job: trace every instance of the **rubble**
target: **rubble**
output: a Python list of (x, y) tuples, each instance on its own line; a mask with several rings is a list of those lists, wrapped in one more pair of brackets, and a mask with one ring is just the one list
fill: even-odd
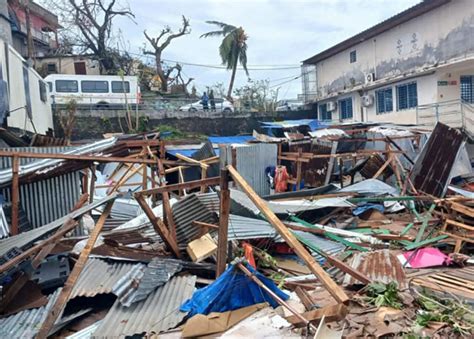
[[(251, 137), (214, 137), (189, 145), (160, 138), (159, 133), (117, 136), (77, 147), (52, 146), (46, 141), (46, 148), (18, 152), (14, 147), (0, 151), (1, 156), (11, 158), (0, 171), (5, 201), (0, 208), (0, 238), (1, 335), (13, 338), (35, 337), (108, 338), (135, 336), (195, 337), (210, 335), (228, 337), (264, 331), (273, 337), (335, 337), (425, 335), (459, 337), (473, 334), (474, 276), (473, 265), (474, 217), (472, 156), (464, 145), (473, 141), (460, 131), (438, 123), (433, 131), (384, 124), (320, 126), (304, 119), (292, 122), (266, 123)], [(46, 192), (39, 198), (37, 186), (55, 184), (56, 199), (67, 196), (68, 204), (56, 204)], [(287, 179), (276, 174), (279, 167), (288, 171)], [(459, 311), (454, 314), (445, 311), (450, 307)], [(40, 216), (43, 210), (48, 210), (47, 219)]]

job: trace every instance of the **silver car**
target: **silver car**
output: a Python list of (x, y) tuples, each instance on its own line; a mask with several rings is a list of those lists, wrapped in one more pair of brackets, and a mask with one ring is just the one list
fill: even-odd
[[(225, 99), (221, 98), (216, 98), (215, 100), (214, 98), (215, 104), (215, 110), (218, 112), (230, 113), (234, 111), (234, 108), (231, 102)], [(197, 102), (181, 106), (179, 109), (181, 111), (188, 111), (190, 112), (203, 111), (204, 109), (202, 104), (201, 101), (197, 101)], [(208, 105), (209, 110), (212, 110), (211, 105), (209, 100)]]

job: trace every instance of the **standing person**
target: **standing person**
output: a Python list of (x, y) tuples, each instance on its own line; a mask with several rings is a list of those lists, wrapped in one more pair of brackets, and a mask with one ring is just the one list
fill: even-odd
[(209, 99), (206, 92), (204, 92), (201, 98), (201, 103), (203, 106), (203, 110), (206, 111), (209, 109), (208, 103)]
[(211, 90), (209, 94), (209, 99), (211, 111), (215, 112), (216, 110), (215, 100), (213, 90)]

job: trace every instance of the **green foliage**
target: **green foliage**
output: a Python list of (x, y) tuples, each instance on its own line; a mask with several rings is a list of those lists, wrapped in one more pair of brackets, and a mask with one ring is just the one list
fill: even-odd
[(234, 90), (234, 94), (239, 97), (239, 101), (241, 102), (241, 109), (246, 110), (256, 110), (260, 112), (271, 112), (275, 110), (278, 96), (278, 90), (270, 89), (270, 84), (268, 80), (249, 80), (247, 84), (241, 87)]
[(426, 292), (424, 294), (420, 294), (420, 296), (417, 300), (421, 307), (421, 311), (417, 315), (415, 322), (416, 326), (415, 331), (427, 326), (431, 322), (443, 322), (448, 324), (456, 334), (466, 336), (472, 333), (474, 329), (474, 312), (465, 305), (453, 298), (445, 299), (438, 299), (433, 296), (428, 296)]
[(368, 285), (367, 292), (367, 296), (366, 301), (378, 307), (385, 306), (391, 307), (397, 309), (401, 309), (402, 305), (400, 298), (398, 294), (398, 286), (396, 282), (390, 282), (389, 284), (377, 283), (372, 283)]

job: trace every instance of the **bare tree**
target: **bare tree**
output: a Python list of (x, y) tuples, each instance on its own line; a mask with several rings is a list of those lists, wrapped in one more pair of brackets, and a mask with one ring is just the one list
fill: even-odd
[[(170, 44), (172, 40), (180, 37), (190, 33), (191, 32), (189, 19), (187, 19), (183, 14), (182, 19), (182, 24), (178, 32), (174, 33), (171, 28), (167, 26), (163, 28), (159, 35), (154, 38), (149, 36), (145, 29), (144, 34), (147, 40), (153, 48), (153, 51), (144, 50), (144, 54), (151, 55), (155, 56), (155, 65), (157, 74), (161, 81), (161, 91), (167, 92), (168, 88), (168, 81), (171, 74), (174, 70), (178, 70), (180, 73), (180, 65), (176, 65), (165, 70), (164, 69), (162, 63), (162, 54), (163, 50), (167, 48)], [(163, 42), (159, 41), (163, 39), (165, 40)]]
[(114, 61), (114, 56), (109, 53), (113, 49), (111, 46), (113, 34), (112, 25), (114, 18), (120, 16), (132, 19), (135, 17), (129, 8), (120, 4), (117, 0), (49, 0), (47, 3), (48, 7), (58, 14), (65, 28), (64, 33), (69, 36), (68, 40), (73, 40), (75, 46), (79, 49), (81, 53), (92, 52), (99, 63), (101, 73), (115, 73), (118, 67)]

